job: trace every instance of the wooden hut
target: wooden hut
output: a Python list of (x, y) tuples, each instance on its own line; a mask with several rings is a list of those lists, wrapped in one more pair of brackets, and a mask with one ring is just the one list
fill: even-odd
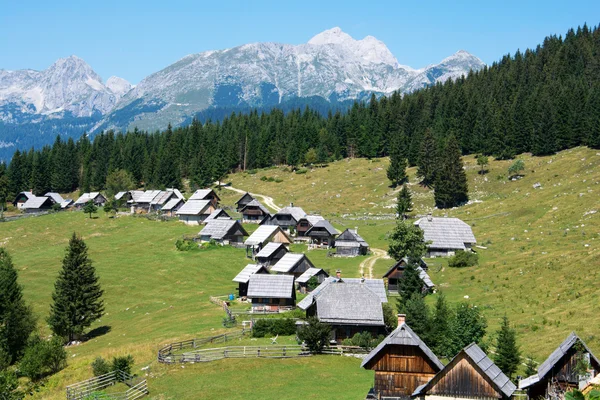
[(180, 221), (188, 225), (198, 225), (202, 223), (214, 210), (212, 203), (208, 200), (189, 200), (178, 210), (176, 212), (177, 217), (178, 215)]
[(17, 195), (12, 203), (16, 208), (20, 210), (23, 209), (24, 204), (31, 198), (35, 197), (33, 193), (30, 190), (29, 192), (25, 191), (21, 192)]
[(250, 193), (246, 192), (235, 204), (236, 204), (236, 211), (241, 212), (241, 211), (244, 207), (255, 199)]
[(165, 203), (161, 209), (161, 212), (165, 215), (171, 216), (175, 216), (177, 211), (185, 204), (185, 201), (182, 199), (176, 197), (171, 199), (166, 203)]
[(52, 198), (53, 202), (57, 204), (61, 204), (62, 205), (65, 201), (65, 200), (59, 193), (53, 192), (48, 192), (43, 196)]
[(291, 240), (287, 234), (278, 226), (261, 225), (251, 234), (244, 243), (247, 249), (247, 256), (255, 257), (256, 254), (269, 243), (279, 243), (290, 244)]
[(230, 220), (232, 219), (230, 215), (223, 209), (216, 209), (202, 222), (206, 224), (214, 220)]
[(320, 268), (310, 268), (301, 275), (296, 279), (296, 283), (301, 293), (307, 293), (311, 291), (308, 285), (309, 280), (314, 277), (317, 283), (320, 284), (324, 282), (329, 276), (327, 272)]
[(306, 311), (307, 317), (315, 316), (320, 321), (332, 325), (332, 340), (340, 343), (345, 339), (350, 338), (361, 332), (368, 332), (375, 336), (385, 333), (385, 325), (382, 304), (388, 301), (382, 279), (363, 279), (353, 278), (343, 279), (339, 277), (325, 279), (323, 283), (305, 297), (302, 301), (298, 303), (298, 307)]
[(336, 237), (339, 233), (339, 231), (333, 227), (329, 221), (323, 219), (323, 220), (318, 221), (311, 227), (308, 230), (305, 234), (310, 240), (310, 244), (314, 246), (321, 247), (330, 247), (334, 245)]
[(281, 210), (274, 214), (266, 217), (261, 221), (261, 225), (275, 225), (281, 227), (283, 230), (288, 231), (295, 230), (297, 225), (300, 220), (306, 216), (306, 214), (303, 209), (299, 207), (295, 207), (292, 202), (290, 206), (282, 208)]
[(401, 314), (398, 317), (398, 327), (391, 333), (374, 349), (363, 359), (361, 367), (375, 371), (374, 385), (369, 397), (380, 398), (408, 398), (420, 386), (428, 382), (437, 373), (442, 370), (443, 365), (436, 356), (420, 338), (405, 322), (405, 316)]
[(347, 229), (335, 239), (336, 254), (342, 256), (350, 257), (362, 255), (366, 255), (369, 250), (369, 246), (367, 242), (358, 234), (357, 230)]
[(248, 285), (251, 275), (258, 274), (267, 274), (269, 273), (268, 269), (264, 266), (255, 264), (249, 264), (239, 273), (232, 281), (238, 283), (238, 293), (239, 297), (247, 297)]
[(89, 193), (85, 193), (76, 200), (74, 204), (76, 208), (83, 208), (88, 201), (92, 200), (95, 205), (100, 207), (104, 205), (107, 201), (105, 197), (101, 193), (97, 192), (91, 192)]
[(252, 310), (260, 312), (276, 312), (281, 310), (295, 308), (296, 293), (294, 285), (294, 276), (288, 275), (252, 274), (249, 279), (247, 297), (252, 300)]
[(208, 189), (202, 189), (196, 190), (188, 200), (208, 200), (216, 210), (220, 201), (220, 197), (216, 194), (214, 190), (210, 189), (206, 188)]
[(228, 220), (223, 219), (221, 220), (214, 220), (210, 222), (200, 231), (199, 236), (201, 242), (205, 242), (214, 241), (221, 244), (229, 244), (235, 246), (243, 246), (244, 236), (248, 236), (247, 232), (239, 221), (230, 219)]
[(458, 218), (442, 218), (429, 216), (417, 220), (414, 224), (423, 230), (425, 242), (429, 242), (427, 257), (444, 256), (452, 256), (457, 251), (470, 249), (476, 244), (476, 240), (470, 226)]
[[(583, 389), (587, 384), (591, 378), (600, 373), (600, 362), (583, 341), (575, 333), (571, 333), (560, 345), (538, 368), (536, 374), (524, 379), (519, 382), (519, 389), (526, 390), (529, 399), (548, 398), (559, 396), (568, 390), (575, 389)], [(590, 367), (587, 376), (582, 376), (577, 370), (576, 366), (580, 360), (584, 360)]]
[(279, 243), (271, 242), (273, 243), (268, 243), (255, 255), (255, 259), (258, 263), (262, 265), (269, 266), (276, 264), (285, 254), (289, 252), (286, 243)]
[(168, 189), (160, 192), (150, 201), (149, 210), (154, 212), (162, 210), (163, 206), (167, 204), (170, 200), (175, 199), (184, 200), (183, 194), (177, 189)]
[(28, 199), (23, 205), (21, 209), (26, 213), (38, 213), (47, 211), (51, 211), (53, 205), (57, 203), (50, 197), (43, 196), (39, 197), (35, 196)]
[(275, 264), (269, 270), (274, 273), (283, 274), (293, 275), (297, 278), (310, 268), (315, 268), (314, 264), (310, 261), (306, 255), (302, 253), (290, 253), (288, 252)]
[(323, 216), (317, 215), (306, 215), (301, 218), (297, 223), (296, 227), (297, 237), (304, 237), (309, 229), (314, 226), (318, 222), (324, 220)]
[[(399, 289), (399, 285), (408, 262), (406, 257), (395, 263), (392, 267), (391, 266), (383, 277), (387, 282), (388, 291), (392, 293), (398, 293)], [(421, 259), (417, 268), (419, 275), (424, 284), (423, 291), (425, 292), (432, 291), (435, 287), (435, 286), (427, 272), (427, 264)]]
[(263, 206), (258, 200), (254, 199), (240, 209), (244, 222), (251, 223), (261, 223), (264, 219), (270, 215), (268, 209)]

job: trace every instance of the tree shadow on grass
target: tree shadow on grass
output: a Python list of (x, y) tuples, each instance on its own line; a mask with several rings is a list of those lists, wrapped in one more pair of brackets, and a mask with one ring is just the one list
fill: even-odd
[(104, 335), (110, 332), (112, 327), (108, 326), (104, 325), (105, 326), (100, 326), (95, 328), (86, 334), (85, 339), (87, 341)]

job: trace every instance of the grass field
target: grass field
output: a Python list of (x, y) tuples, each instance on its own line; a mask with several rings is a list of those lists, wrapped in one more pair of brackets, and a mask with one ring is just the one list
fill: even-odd
[[(100, 334), (84, 344), (68, 348), (70, 366), (51, 378), (36, 398), (64, 399), (64, 386), (91, 377), (90, 363), (95, 357), (131, 354), (136, 358), (135, 372), (143, 374), (140, 368), (150, 365), (148, 381), (153, 399), (209, 398), (363, 398), (372, 383), (372, 372), (359, 369), (359, 359), (329, 356), (284, 360), (227, 360), (201, 365), (167, 367), (154, 362), (160, 344), (222, 332), (223, 311), (208, 302), (208, 296), (235, 293), (231, 280), (248, 261), (243, 249), (223, 248), (192, 252), (177, 252), (174, 243), (181, 236), (197, 233), (201, 228), (128, 216), (109, 218), (101, 212), (91, 221), (79, 212), (65, 212), (0, 224), (0, 244), (9, 250), (18, 269), (26, 300), (34, 307), (43, 334), (50, 333), (45, 323), (54, 282), (70, 235), (75, 231), (84, 236), (105, 291), (106, 315), (92, 327)], [(523, 179), (508, 182), (505, 174), (510, 161), (492, 161), (487, 175), (479, 175), (473, 157), (465, 158), (473, 204), (443, 212), (433, 209), (432, 193), (416, 184), (414, 170), (410, 170), (416, 215), (432, 211), (437, 215), (457, 216), (471, 224), (480, 245), (480, 266), (459, 270), (447, 268), (441, 259), (429, 260), (432, 279), (452, 302), (467, 299), (484, 310), (492, 332), (505, 312), (516, 326), (519, 340), (526, 353), (541, 361), (574, 329), (595, 349), (600, 352), (600, 315), (597, 311), (600, 261), (598, 257), (600, 157), (592, 149), (576, 148), (551, 157), (535, 158), (523, 156), (526, 166)], [(234, 187), (271, 196), (282, 206), (292, 201), (309, 212), (322, 212), (339, 229), (355, 226), (373, 248), (386, 249), (386, 236), (395, 223), (391, 215), (396, 194), (385, 178), (386, 159), (378, 160), (343, 160), (301, 175), (277, 169), (260, 170), (255, 174), (240, 173), (227, 177)], [(358, 267), (364, 257), (353, 259), (328, 258), (325, 251), (311, 251), (307, 254), (317, 267), (331, 270), (342, 269), (345, 276), (358, 276)], [(224, 203), (232, 205), (240, 195), (223, 189), (219, 191)], [(375, 276), (384, 274), (392, 260), (378, 260), (374, 267)], [(261, 181), (260, 176), (278, 176), (282, 183)], [(532, 188), (539, 181), (541, 189)]]

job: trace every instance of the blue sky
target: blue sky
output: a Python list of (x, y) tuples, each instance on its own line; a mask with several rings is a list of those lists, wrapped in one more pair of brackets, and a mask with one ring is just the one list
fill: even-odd
[(383, 41), (402, 64), (418, 68), (437, 62), (462, 48), (490, 64), (505, 54), (537, 45), (549, 34), (563, 34), (570, 28), (587, 22), (591, 27), (600, 23), (600, 1), (464, 1), (456, 0), (444, 2), (394, 1), (285, 1), (176, 1), (133, 0), (73, 1), (21, 1), (0, 0), (0, 68), (12, 70), (26, 68), (45, 69), (57, 59), (74, 54), (86, 60), (104, 80), (114, 74), (135, 83), (186, 55), (207, 50), (227, 48), (251, 42), (268, 41), (296, 44), (303, 43), (319, 32), (337, 25), (356, 39), (371, 35)]

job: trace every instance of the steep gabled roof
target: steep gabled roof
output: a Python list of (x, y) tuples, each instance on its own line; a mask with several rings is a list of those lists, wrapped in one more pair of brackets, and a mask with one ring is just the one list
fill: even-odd
[(290, 275), (254, 274), (250, 276), (248, 287), (247, 297), (252, 298), (282, 298), (291, 299), (294, 295), (294, 276)]
[(505, 397), (510, 398), (516, 389), (516, 387), (510, 380), (487, 356), (477, 344), (472, 343), (466, 347), (448, 364), (427, 383), (418, 387), (413, 394), (413, 396), (424, 395), (444, 376), (455, 366), (455, 360), (459, 360), (461, 357), (465, 357), (471, 361), (479, 372), (489, 379), (490, 383), (498, 392), (502, 393)]
[(133, 202), (138, 202), (141, 197), (144, 196), (145, 192), (140, 190), (133, 190), (129, 191), (130, 194)]
[(127, 193), (126, 191), (121, 191), (114, 195), (115, 200), (119, 200), (123, 198)]
[(22, 195), (26, 197), (26, 199), (28, 199), (36, 196), (30, 191), (24, 191), (17, 194), (16, 198), (20, 197)]
[[(316, 288), (301, 301), (298, 303), (298, 307), (304, 310), (308, 309), (323, 290), (329, 285), (338, 281), (338, 277), (328, 277)], [(377, 295), (382, 303), (388, 303), (384, 282), (382, 279), (364, 279), (363, 284), (366, 286)], [(362, 279), (360, 278), (342, 278), (343, 281), (347, 283), (361, 283)]]
[(154, 197), (154, 198), (151, 202), (152, 205), (164, 205), (170, 199), (174, 197), (177, 197), (174, 192), (173, 190), (167, 190), (165, 191), (160, 191), (158, 195)]
[(424, 217), (413, 223), (424, 231), (424, 241), (431, 242), (428, 247), (433, 248), (446, 249), (465, 250), (465, 243), (472, 244), (476, 243), (471, 227), (460, 219), (455, 218)]
[(284, 248), (287, 253), (289, 251), (288, 250), (284, 243), (276, 243), (270, 242), (265, 246), (256, 254), (256, 258), (267, 258), (274, 254), (274, 253), (282, 247)]
[(323, 217), (319, 215), (307, 215), (300, 220), (305, 219), (313, 226), (319, 221), (324, 220), (324, 217)]
[(64, 200), (60, 194), (55, 192), (49, 192), (44, 195), (46, 197), (51, 197), (54, 202), (59, 204), (63, 203)]
[(190, 200), (184, 204), (176, 213), (178, 215), (199, 215), (205, 213), (205, 210), (210, 206), (210, 201), (206, 200)]
[(170, 211), (174, 209), (179, 203), (183, 203), (184, 202), (183, 200), (176, 197), (169, 200), (161, 209), (163, 211)]
[(138, 198), (137, 203), (146, 203), (150, 204), (161, 192), (160, 190), (146, 190), (143, 195)]
[(305, 260), (311, 265), (313, 265), (304, 253), (286, 253), (278, 262), (271, 267), (271, 271), (276, 272), (284, 273), (288, 273), (294, 269), (298, 264)]
[(338, 246), (338, 240), (343, 246), (343, 242), (353, 242), (358, 244), (357, 247), (360, 246), (368, 246), (367, 242), (354, 230), (348, 228), (339, 235), (336, 240), (336, 246)]
[(204, 223), (208, 223), (214, 220), (221, 219), (231, 219), (231, 218), (224, 209), (217, 209), (211, 213), (204, 221)]
[(285, 207), (278, 211), (275, 215), (290, 215), (297, 221), (298, 221), (307, 215), (303, 209), (299, 207), (291, 206), (287, 206), (289, 207)]
[(239, 230), (243, 236), (247, 236), (248, 234), (241, 224), (236, 220), (228, 219), (230, 220), (220, 219), (218, 220), (214, 220), (210, 222), (200, 231), (199, 236), (208, 236), (212, 239), (218, 240), (222, 240), (234, 230)]
[(248, 246), (253, 245), (263, 244), (270, 238), (274, 235), (276, 231), (283, 232), (279, 226), (275, 225), (261, 225), (248, 237), (244, 244)]
[(247, 264), (233, 280), (234, 282), (243, 283), (248, 283), (251, 275), (258, 273), (261, 271), (267, 273), (268, 273), (268, 269), (263, 266), (255, 264)]
[(372, 360), (386, 347), (392, 345), (414, 346), (419, 348), (432, 363), (437, 367), (437, 371), (440, 371), (444, 366), (437, 357), (413, 330), (405, 323), (400, 325), (391, 333), (374, 349), (364, 358), (361, 364), (361, 367), (366, 368), (365, 366)]
[(596, 364), (597, 367), (600, 366), (600, 362), (587, 346), (584, 341), (577, 336), (573, 331), (551, 354), (543, 363), (539, 365), (537, 372), (535, 375), (525, 378), (519, 382), (519, 388), (522, 389), (526, 388), (536, 383), (545, 378), (548, 373), (556, 366), (577, 342), (581, 343), (585, 349), (590, 355), (590, 361)]
[(195, 191), (189, 199), (190, 200), (204, 200), (208, 198), (212, 193), (213, 198), (214, 196), (217, 200), (221, 200), (220, 199), (216, 193), (211, 189), (200, 189)]
[(40, 197), (31, 197), (23, 204), (23, 208), (26, 209), (38, 209), (45, 205), (46, 206), (52, 206), (54, 203), (52, 199), (49, 197), (44, 196)]
[(339, 231), (332, 226), (330, 222), (324, 219), (322, 219), (313, 224), (313, 226), (307, 230), (306, 235), (310, 235), (310, 233), (314, 230), (321, 228), (325, 229), (330, 235), (335, 235), (339, 234)]
[(235, 203), (236, 205), (243, 201), (243, 200), (247, 200), (249, 198), (248, 202), (249, 202), (255, 199), (254, 198), (249, 192), (245, 192), (240, 199)]
[(243, 215), (243, 212), (249, 207), (257, 207), (266, 214), (268, 215), (269, 213), (268, 209), (259, 202), (258, 200), (254, 199), (253, 200), (246, 204), (240, 211)]
[[(416, 269), (419, 274), (420, 278), (429, 289), (434, 288), (435, 286), (427, 272), (419, 265)], [(386, 273), (383, 277), (384, 278), (388, 277), (396, 268), (401, 267), (402, 270), (402, 263), (406, 264), (408, 262), (407, 258), (403, 258), (403, 259), (397, 262), (391, 267), (390, 267)], [(421, 265), (425, 264), (424, 260), (421, 260)]]
[(322, 272), (328, 277), (328, 273), (323, 270), (324, 269), (311, 267), (307, 270), (300, 276), (296, 279), (297, 284), (298, 283), (307, 283), (310, 278)]

